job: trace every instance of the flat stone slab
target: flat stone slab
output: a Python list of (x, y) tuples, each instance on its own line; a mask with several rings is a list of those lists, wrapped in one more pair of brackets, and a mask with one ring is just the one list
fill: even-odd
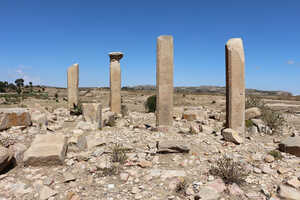
[(29, 113), (26, 109), (22, 108), (0, 108), (0, 131), (3, 130), (5, 130), (14, 126), (30, 126), (32, 122), (31, 121), (31, 117)]
[(26, 165), (39, 166), (58, 165), (62, 165), (64, 162), (65, 157), (67, 148), (67, 140), (65, 136), (61, 135), (53, 135), (47, 134), (49, 135), (36, 135), (36, 136), (30, 147), (24, 154), (24, 158), (23, 160)]
[(300, 157), (300, 136), (295, 136), (297, 137), (289, 137), (283, 140), (279, 145), (279, 149), (280, 151), (292, 154), (298, 157)]

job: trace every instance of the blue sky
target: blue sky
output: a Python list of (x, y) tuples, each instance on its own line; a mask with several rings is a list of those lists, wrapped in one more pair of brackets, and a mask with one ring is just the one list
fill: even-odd
[(37, 84), (66, 87), (67, 79), (66, 70), (73, 63), (78, 62), (80, 67), (80, 86), (109, 86), (109, 61), (108, 52), (113, 51), (124, 51), (124, 57), (121, 61), (122, 77), (122, 85), (126, 86), (146, 84), (155, 84), (156, 62), (156, 40), (159, 35), (173, 34), (174, 40), (174, 82), (175, 86), (225, 85), (225, 59), (224, 46), (230, 38), (239, 37), (243, 38), (246, 61), (246, 87), (267, 90), (282, 90), (289, 91), (295, 94), (300, 94), (300, 0), (250, 0), (208, 0), (182, 1), (176, 0), (116, 0), (112, 1), (96, 0), (74, 0), (70, 1), (56, 0), (47, 1), (41, 0), (0, 0), (0, 80), (12, 81), (20, 77)]

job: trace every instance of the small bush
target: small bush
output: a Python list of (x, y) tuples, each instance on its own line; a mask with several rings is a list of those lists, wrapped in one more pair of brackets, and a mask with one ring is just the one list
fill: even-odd
[[(262, 99), (256, 96), (248, 96), (246, 100), (246, 108), (257, 107), (261, 110), (262, 116), (261, 114), (261, 118), (265, 123), (272, 131), (277, 131), (285, 124), (285, 120), (283, 116), (280, 112), (272, 110), (270, 107), (268, 107)], [(248, 128), (247, 124), (248, 123), (246, 120), (246, 125)], [(250, 122), (248, 125), (251, 125)]]
[(179, 181), (176, 186), (175, 191), (177, 193), (181, 195), (186, 195), (186, 190), (188, 186), (187, 182), (184, 178), (180, 177), (182, 178), (179, 178)]
[(249, 120), (245, 120), (245, 124), (247, 128), (250, 128), (255, 125), (253, 123), (249, 118)]
[(101, 169), (101, 173), (98, 175), (102, 177), (117, 175), (120, 174), (121, 169), (119, 165), (114, 164), (112, 165), (109, 167), (108, 167)]
[(280, 112), (272, 110), (268, 108), (264, 108), (266, 109), (262, 109), (262, 119), (266, 124), (272, 131), (276, 131), (280, 130), (281, 127), (285, 124), (285, 120), (283, 116)]
[(156, 110), (156, 95), (151, 95), (153, 96), (148, 97), (145, 103), (145, 108), (147, 111), (148, 112), (155, 112)]
[(248, 172), (240, 162), (237, 162), (235, 161), (231, 158), (225, 156), (216, 161), (216, 165), (211, 167), (210, 172), (213, 175), (221, 177), (226, 184), (234, 183), (239, 184), (240, 184), (244, 183), (247, 176), (248, 176)]
[(110, 149), (112, 150), (111, 159), (112, 162), (117, 162), (121, 164), (125, 163), (126, 159), (127, 161), (127, 157), (126, 153), (127, 149), (125, 148), (120, 144), (116, 144)]
[(281, 160), (283, 158), (280, 152), (276, 150), (273, 150), (269, 152), (269, 155), (273, 156), (276, 160)]
[(76, 115), (77, 116), (82, 114), (82, 105), (79, 103), (78, 105), (74, 104), (73, 103), (73, 108), (70, 112), (71, 115)]

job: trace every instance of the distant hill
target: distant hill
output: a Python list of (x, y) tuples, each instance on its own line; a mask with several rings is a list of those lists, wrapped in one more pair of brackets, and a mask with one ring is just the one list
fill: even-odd
[[(224, 94), (226, 93), (226, 89), (225, 87), (215, 86), (200, 86), (196, 87), (175, 87), (175, 92), (188, 93), (216, 94)], [(246, 94), (251, 95), (280, 96), (293, 96), (292, 93), (284, 91), (268, 91), (253, 89), (246, 89)], [(155, 90), (156, 87), (152, 85), (138, 85), (140, 86), (124, 87), (121, 89), (128, 90)]]

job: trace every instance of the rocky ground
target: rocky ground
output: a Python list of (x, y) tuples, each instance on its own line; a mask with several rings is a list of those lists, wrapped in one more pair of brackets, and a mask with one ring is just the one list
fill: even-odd
[[(86, 102), (95, 101), (103, 103), (103, 120), (106, 125), (101, 131), (94, 125), (84, 120), (83, 116), (71, 116), (66, 108), (66, 103), (61, 98), (59, 104), (52, 100), (33, 100), (28, 99), (23, 102), (33, 122), (32, 126), (15, 126), (9, 129), (0, 131), (0, 141), (3, 146), (0, 150), (0, 200), (11, 200), (15, 199), (30, 200), (34, 199), (47, 200), (88, 200), (101, 199), (105, 200), (126, 199), (228, 199), (300, 199), (300, 154), (300, 145), (292, 150), (293, 154), (276, 151), (284, 139), (293, 137), (292, 142), (299, 140), (299, 127), (300, 117), (298, 113), (300, 105), (299, 101), (278, 102), (274, 100), (267, 101), (270, 106), (274, 105), (274, 109), (285, 111), (284, 116), (287, 122), (278, 133), (271, 132), (259, 119), (259, 115), (255, 112), (252, 126), (247, 128), (246, 137), (240, 137), (229, 131), (228, 135), (224, 134), (225, 106), (225, 96), (185, 95), (176, 95), (174, 113), (174, 126), (167, 130), (155, 128), (155, 115), (151, 113), (145, 113), (143, 105), (149, 94), (139, 94), (129, 93), (123, 94), (123, 104), (127, 106), (129, 111), (125, 116), (113, 115), (107, 108), (107, 91), (96, 96), (88, 92), (81, 99)], [(220, 177), (210, 172), (220, 158), (228, 158), (244, 167), (239, 171), (246, 172), (245, 180), (242, 184), (228, 183)], [(2, 170), (1, 164), (9, 162), (9, 166)]]

